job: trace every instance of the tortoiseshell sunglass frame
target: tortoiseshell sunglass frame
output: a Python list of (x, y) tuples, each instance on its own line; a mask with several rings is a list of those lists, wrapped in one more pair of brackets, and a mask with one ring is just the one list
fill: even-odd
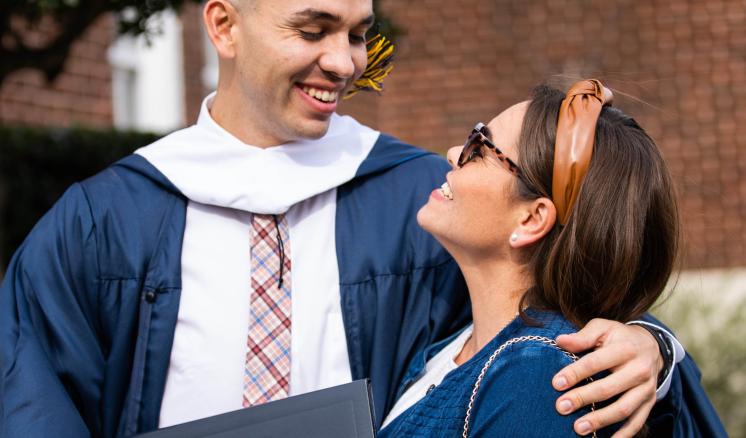
[(482, 157), (482, 147), (486, 147), (494, 151), (498, 159), (508, 171), (523, 181), (524, 180), (522, 172), (518, 165), (505, 155), (489, 138), (490, 132), (487, 126), (481, 122), (476, 125), (467, 139), (458, 160), (458, 167), (462, 167), (477, 156)]

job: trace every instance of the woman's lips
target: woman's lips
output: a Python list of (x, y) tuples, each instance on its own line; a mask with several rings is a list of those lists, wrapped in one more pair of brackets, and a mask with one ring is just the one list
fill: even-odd
[(451, 200), (453, 199), (453, 195), (450, 186), (448, 182), (446, 182), (442, 184), (440, 189), (438, 190), (441, 190), (442, 194), (446, 199)]
[(439, 189), (435, 189), (432, 191), (430, 196), (435, 199), (439, 201), (445, 201), (449, 200), (447, 199), (443, 196), (442, 190), (438, 188)]

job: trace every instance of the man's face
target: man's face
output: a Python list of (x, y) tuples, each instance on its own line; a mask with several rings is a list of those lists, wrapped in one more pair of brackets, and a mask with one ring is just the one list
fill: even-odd
[(245, 117), (250, 129), (266, 142), (280, 144), (294, 140), (321, 137), (327, 132), (331, 116), (344, 92), (364, 71), (367, 61), (365, 34), (373, 21), (372, 0), (243, 0), (239, 9), (239, 25), (236, 29), (236, 67), (241, 95), (238, 103), (245, 106)]

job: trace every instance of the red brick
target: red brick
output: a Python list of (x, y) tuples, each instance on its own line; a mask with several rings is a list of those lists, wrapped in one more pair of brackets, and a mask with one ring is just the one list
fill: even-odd
[[(438, 152), (462, 141), (475, 120), (487, 121), (502, 109), (527, 97), (534, 84), (546, 81), (565, 87), (583, 75), (597, 74), (619, 91), (616, 104), (636, 118), (657, 142), (674, 175), (684, 226), (684, 266), (692, 268), (746, 266), (746, 57), (746, 32), (742, 31), (746, 15), (743, 1), (670, 0), (663, 2), (627, 2), (623, 4), (592, 0), (582, 8), (567, 8), (566, 2), (539, 0), (531, 2), (487, 2), (475, 0), (424, 0), (416, 5), (395, 0), (381, 0), (380, 9), (407, 32), (397, 40), (398, 52), (394, 72), (386, 82), (386, 92), (381, 96), (365, 93), (343, 103), (339, 109), (380, 130)], [(75, 48), (69, 66), (54, 86), (47, 86), (39, 73), (27, 72), (8, 78), (0, 92), (0, 122), (48, 123), (79, 122), (102, 126), (111, 124), (111, 81), (105, 51), (114, 30), (109, 17), (91, 29)], [(201, 81), (202, 53), (199, 6), (189, 4), (182, 13), (184, 44), (185, 91), (187, 120), (193, 120), (206, 91)]]

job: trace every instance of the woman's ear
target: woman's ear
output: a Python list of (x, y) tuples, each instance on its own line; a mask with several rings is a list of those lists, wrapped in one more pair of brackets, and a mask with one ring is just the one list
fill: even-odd
[(233, 32), (239, 18), (238, 12), (232, 3), (228, 0), (208, 0), (205, 5), (203, 11), (203, 19), (207, 33), (220, 58), (232, 58), (236, 57), (235, 37)]
[(552, 230), (556, 221), (556, 208), (552, 201), (546, 197), (542, 197), (526, 203), (524, 210), (521, 212), (519, 224), (511, 235), (509, 241), (511, 247), (515, 248), (519, 248), (531, 245), (540, 240)]

